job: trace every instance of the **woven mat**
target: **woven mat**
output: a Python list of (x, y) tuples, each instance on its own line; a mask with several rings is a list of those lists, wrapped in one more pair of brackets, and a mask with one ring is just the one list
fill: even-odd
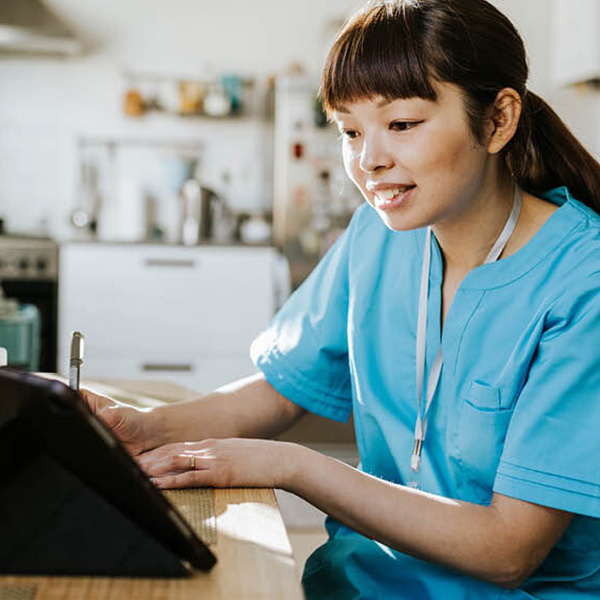
[(167, 498), (179, 511), (188, 522), (194, 531), (203, 542), (208, 545), (217, 543), (216, 519), (214, 503), (214, 489), (184, 489), (182, 490), (163, 490), (164, 494)]
[(0, 584), (0, 600), (33, 600), (37, 590), (37, 586), (33, 585), (9, 584)]

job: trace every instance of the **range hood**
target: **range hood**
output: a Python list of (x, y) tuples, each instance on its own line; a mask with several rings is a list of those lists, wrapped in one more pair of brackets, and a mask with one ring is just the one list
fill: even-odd
[(72, 55), (81, 52), (81, 44), (67, 27), (39, 0), (0, 0), (0, 52), (66, 55)]

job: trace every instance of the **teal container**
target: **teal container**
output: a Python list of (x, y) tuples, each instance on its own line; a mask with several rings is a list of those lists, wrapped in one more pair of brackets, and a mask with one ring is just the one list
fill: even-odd
[(32, 371), (38, 371), (40, 362), (40, 346), (41, 342), (40, 335), (41, 327), (39, 310), (33, 305), (18, 305), (17, 310), (0, 313), (0, 347), (6, 348), (8, 355), (8, 365), (12, 367)]

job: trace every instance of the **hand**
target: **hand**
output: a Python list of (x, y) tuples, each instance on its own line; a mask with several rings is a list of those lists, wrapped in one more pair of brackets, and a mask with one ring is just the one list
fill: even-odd
[(159, 488), (219, 487), (259, 487), (282, 488), (293, 471), (296, 445), (284, 442), (248, 439), (209, 439), (199, 442), (191, 442), (167, 444), (142, 454), (136, 458), (142, 468)]
[(94, 414), (108, 426), (122, 442), (128, 451), (134, 456), (157, 445), (152, 443), (152, 437), (148, 410), (141, 410), (118, 402), (108, 397), (97, 394), (86, 389), (81, 389), (80, 393)]

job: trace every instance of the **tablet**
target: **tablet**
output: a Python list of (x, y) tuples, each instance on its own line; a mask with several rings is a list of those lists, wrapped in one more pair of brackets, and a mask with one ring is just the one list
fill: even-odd
[[(0, 463), (0, 490), (29, 464), (39, 464), (46, 460), (65, 468), (65, 473), (82, 482), (91, 490), (150, 536), (186, 564), (201, 570), (209, 570), (217, 560), (210, 550), (198, 537), (177, 510), (152, 483), (108, 427), (94, 415), (78, 392), (58, 381), (4, 367), (0, 369), (0, 451), (4, 455)], [(14, 506), (16, 497), (13, 493), (11, 506)], [(30, 504), (37, 499), (26, 498)], [(45, 502), (42, 496), (37, 503)]]

